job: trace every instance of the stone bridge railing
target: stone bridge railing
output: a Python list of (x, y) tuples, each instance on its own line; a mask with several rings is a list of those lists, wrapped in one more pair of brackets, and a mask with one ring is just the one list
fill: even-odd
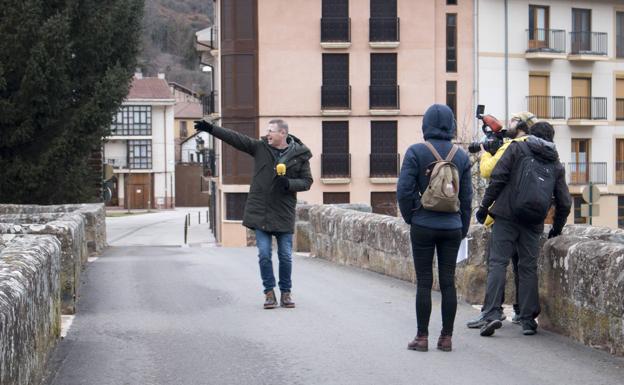
[[(542, 313), (539, 318), (540, 326), (571, 337), (587, 345), (603, 349), (617, 355), (624, 355), (624, 231), (584, 226), (565, 226), (564, 235), (551, 240), (542, 239), (543, 246), (539, 260), (540, 290)], [(341, 264), (360, 267), (411, 282), (416, 280), (411, 251), (409, 228), (401, 219), (326, 205), (302, 205), (297, 208), (296, 249)], [(485, 254), (490, 232), (481, 225), (471, 227), (469, 235), (469, 257), (457, 265), (457, 291), (460, 298), (472, 304), (483, 303), (487, 270)], [(515, 298), (509, 267), (506, 298)], [(434, 273), (434, 288), (438, 288), (437, 277)]]
[(61, 314), (75, 314), (80, 284), (80, 273), (89, 256), (99, 254), (106, 246), (105, 207), (100, 204), (87, 205), (34, 206), (24, 205), (0, 205), (0, 384), (6, 385), (39, 383), (49, 354), (60, 336)]

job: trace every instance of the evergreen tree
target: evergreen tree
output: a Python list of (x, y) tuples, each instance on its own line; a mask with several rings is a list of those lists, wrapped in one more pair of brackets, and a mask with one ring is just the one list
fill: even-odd
[(102, 137), (107, 135), (113, 114), (117, 111), (127, 93), (136, 64), (140, 37), (144, 0), (0, 0), (0, 114), (0, 203), (23, 203), (52, 204), (94, 201), (98, 199), (94, 178), (101, 179), (101, 175), (94, 175), (89, 163), (90, 154), (101, 147)]

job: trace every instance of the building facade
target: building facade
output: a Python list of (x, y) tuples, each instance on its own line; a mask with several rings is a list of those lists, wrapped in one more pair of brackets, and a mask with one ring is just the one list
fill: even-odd
[(624, 226), (624, 1), (600, 0), (573, 1), (562, 0), (527, 1), (478, 0), (478, 62), (477, 71), (479, 103), (486, 105), (486, 111), (503, 119), (518, 111), (529, 110), (539, 118), (551, 122), (555, 128), (555, 141), (562, 161), (566, 167), (567, 179), (574, 198), (574, 209), (569, 218), (568, 223), (589, 223), (581, 214), (582, 203), (581, 192), (590, 182), (598, 186), (601, 194), (592, 224), (615, 228)]
[[(289, 123), (291, 133), (300, 138), (312, 151), (311, 167), (315, 182), (310, 191), (298, 194), (299, 199), (311, 203), (369, 203), (375, 212), (397, 216), (396, 185), (402, 155), (410, 145), (422, 139), (422, 117), (426, 109), (433, 103), (448, 104), (455, 111), (458, 123), (458, 139), (465, 142), (474, 131), (474, 93), (473, 2), (445, 0), (290, 0), (222, 0), (216, 2), (216, 24), (211, 33), (204, 31), (202, 47), (211, 46), (209, 56), (214, 58), (216, 79), (214, 83), (219, 92), (220, 124), (256, 138), (263, 135), (270, 119), (283, 118)], [(220, 174), (215, 180), (216, 197), (215, 228), (218, 241), (227, 246), (246, 244), (246, 233), (241, 223), (246, 196), (252, 176), (252, 158), (218, 142), (216, 148)]]
[(163, 75), (156, 78), (144, 78), (138, 73), (133, 80), (129, 94), (118, 112), (113, 118), (110, 136), (104, 138), (103, 154), (104, 164), (113, 170), (113, 183), (111, 183), (111, 192), (112, 198), (109, 205), (122, 207), (128, 209), (144, 209), (153, 208), (158, 209), (173, 208), (175, 203), (175, 193), (174, 108), (175, 100)]

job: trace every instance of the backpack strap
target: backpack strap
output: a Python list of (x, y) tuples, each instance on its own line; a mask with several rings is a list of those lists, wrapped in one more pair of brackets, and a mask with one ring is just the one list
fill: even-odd
[(453, 145), (450, 151), (445, 160), (449, 162), (453, 159), (459, 149), (460, 148), (456, 145)]
[(444, 160), (440, 155), (438, 152), (430, 142), (425, 141), (424, 143), (428, 148), (432, 154), (433, 154), (437, 161), (442, 161)]

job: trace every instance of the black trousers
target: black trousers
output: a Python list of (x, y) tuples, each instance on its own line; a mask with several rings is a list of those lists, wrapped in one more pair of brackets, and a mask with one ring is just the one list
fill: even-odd
[[(513, 306), (514, 312), (519, 315), (520, 314), (519, 305), (519, 298), (518, 294), (519, 290), (518, 262), (518, 254), (516, 251), (511, 258), (512, 264), (514, 285), (515, 291), (515, 296)], [(492, 237), (490, 236), (488, 243), (486, 252), (487, 256), (486, 261), (490, 262), (489, 261), (489, 257), (491, 248)], [(503, 287), (503, 294), (501, 304), (505, 304), (505, 291)], [(481, 307), (481, 312), (484, 312), (485, 308), (485, 305)], [(503, 310), (501, 305), (501, 312)], [(485, 298), (483, 302), (485, 304)]]
[(416, 307), (417, 326), (419, 335), (428, 335), (428, 329), (431, 311), (431, 291), (433, 283), (433, 273), (432, 269), (434, 252), (437, 252), (437, 257), (440, 289), (442, 298), (442, 335), (452, 335), (457, 306), (457, 300), (455, 284), (455, 270), (458, 250), (462, 239), (462, 229), (450, 230), (438, 230), (412, 225), (411, 234), (412, 251), (417, 280)]
[(518, 298), (520, 322), (532, 320), (538, 316), (540, 312), (537, 270), (537, 259), (539, 255), (539, 243), (541, 232), (534, 228), (526, 227), (516, 223), (498, 218), (493, 226), (488, 267), (487, 287), (484, 307), (485, 319), (492, 320), (500, 318), (506, 277), (506, 271), (509, 261), (516, 252), (518, 256)]

